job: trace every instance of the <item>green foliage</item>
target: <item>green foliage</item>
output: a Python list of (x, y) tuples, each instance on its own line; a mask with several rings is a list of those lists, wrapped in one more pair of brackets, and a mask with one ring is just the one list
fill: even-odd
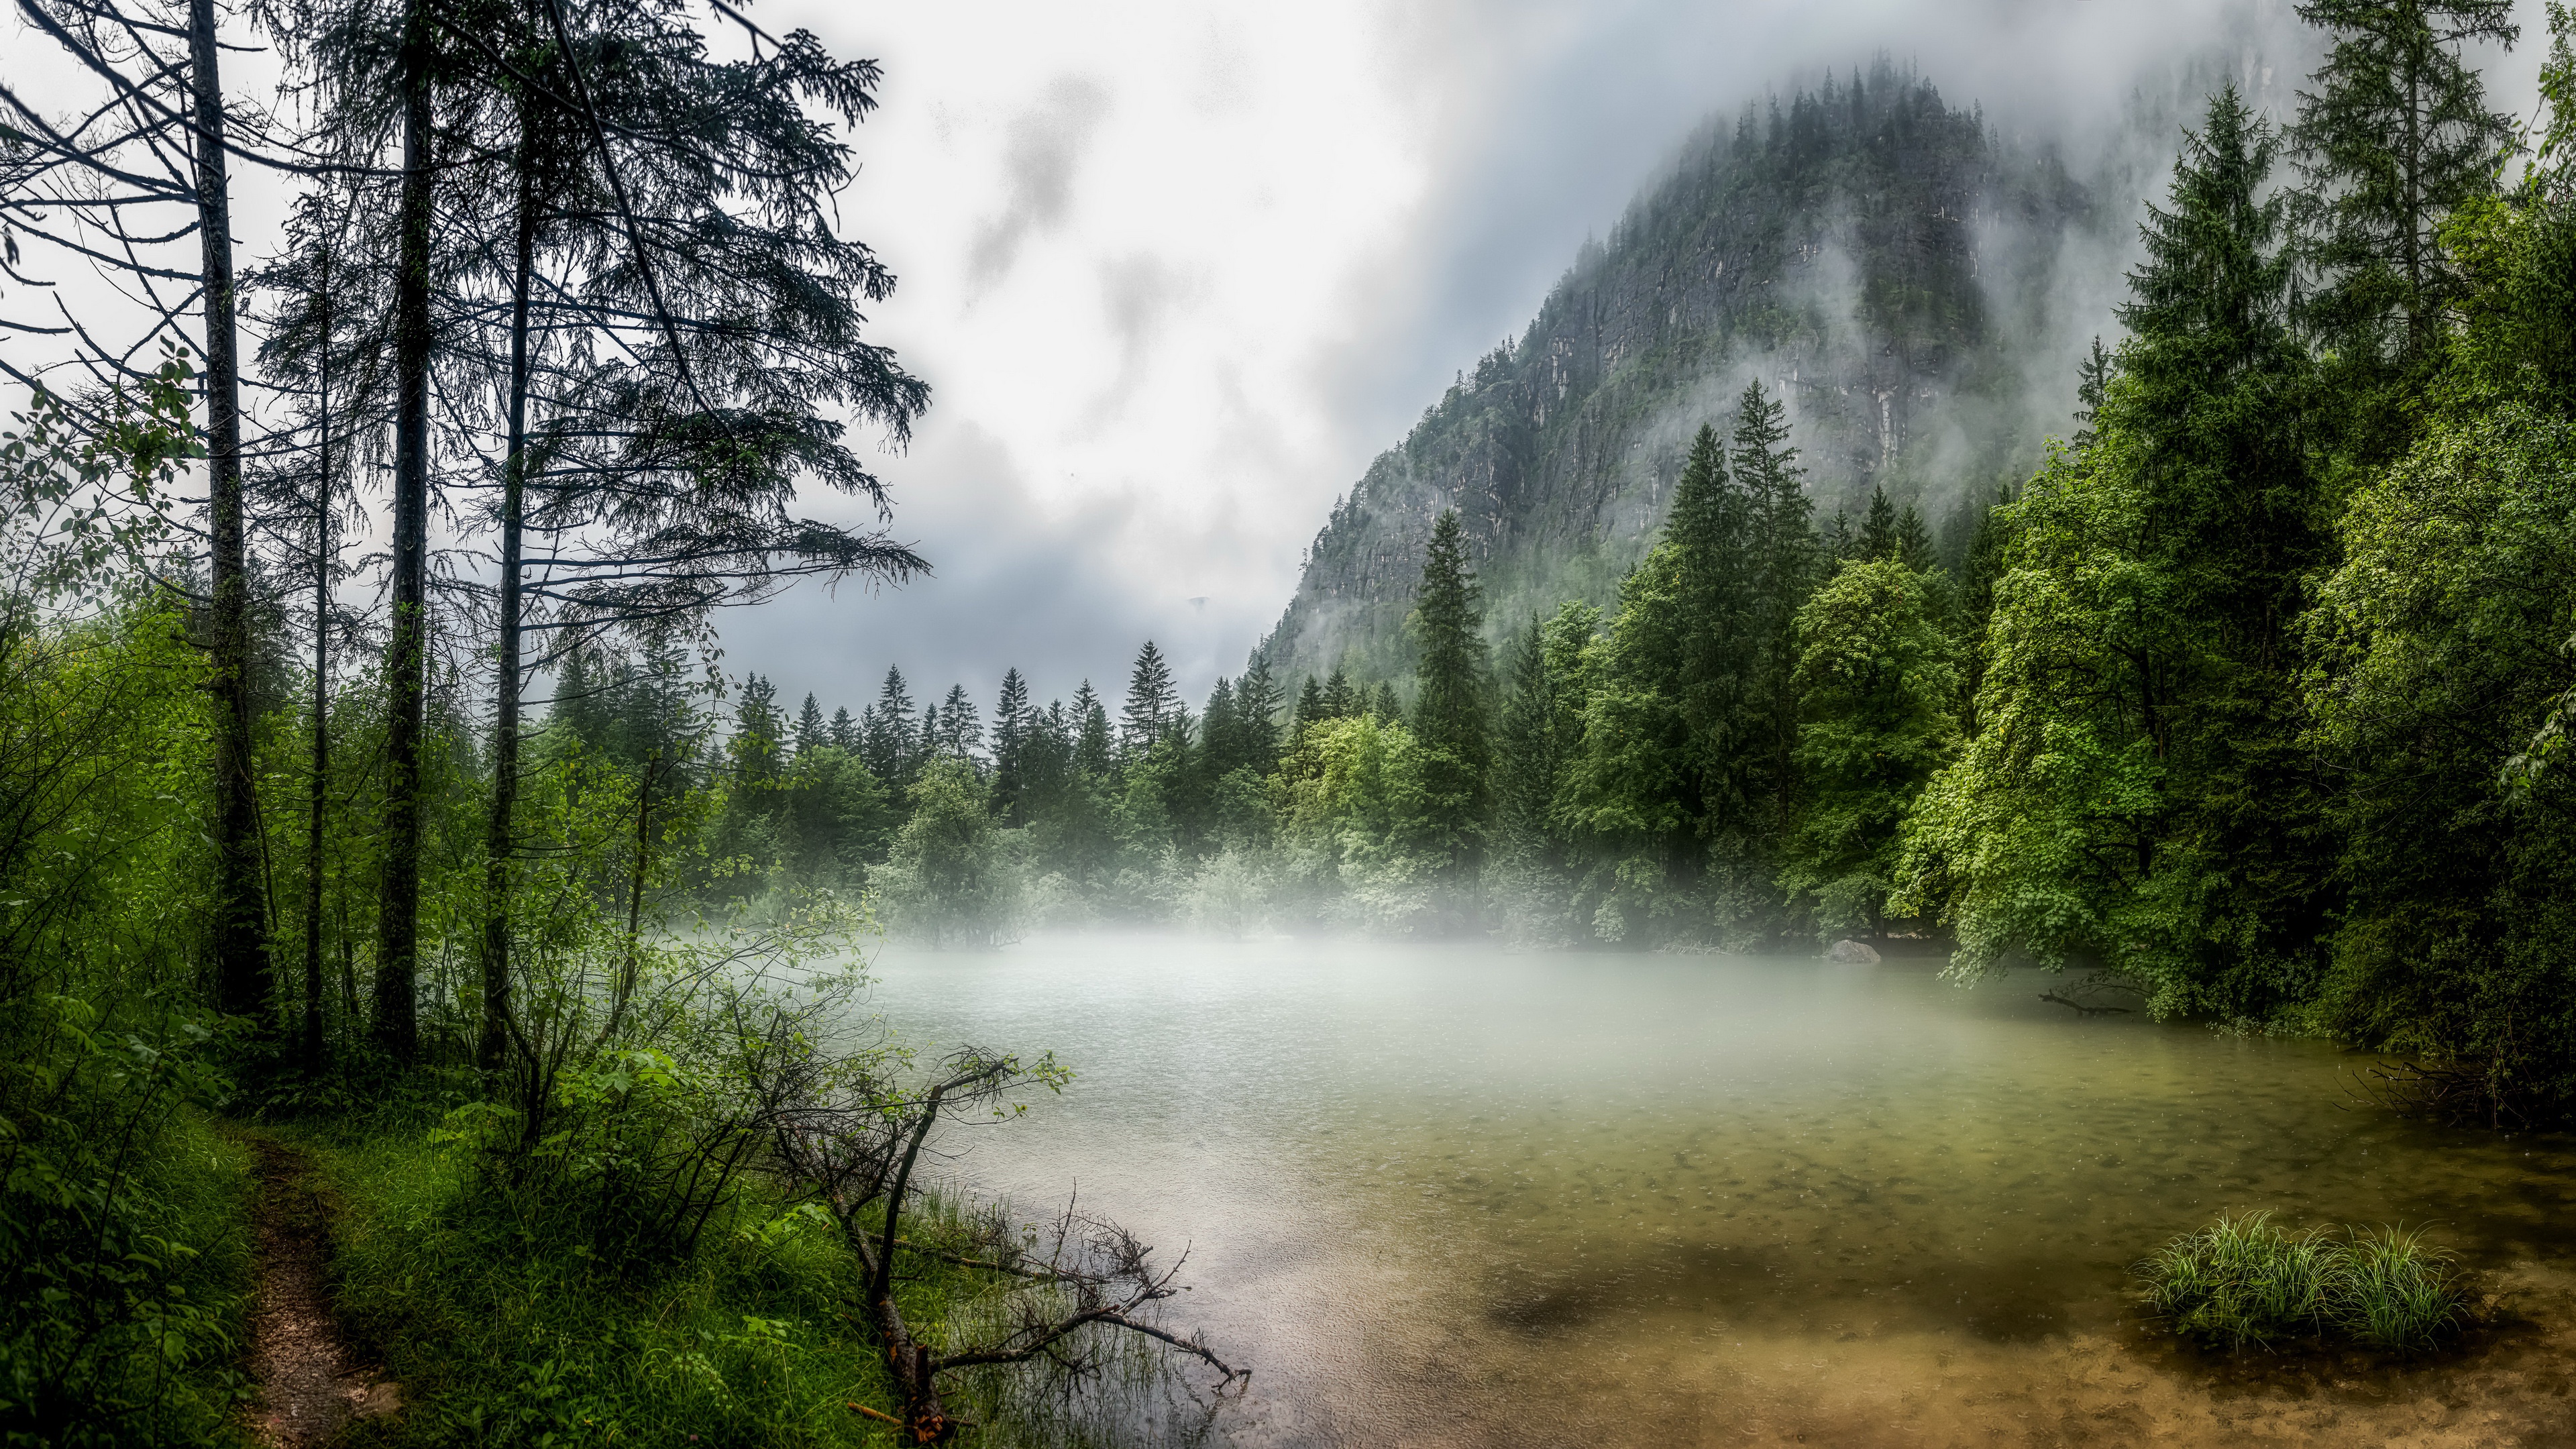
[(2235, 1350), (2290, 1339), (2346, 1340), (2402, 1353), (2434, 1348), (2468, 1321), (2466, 1285), (2449, 1251), (2426, 1242), (2420, 1233), (2396, 1229), (2288, 1232), (2259, 1212), (2240, 1217), (2222, 1216), (2211, 1226), (2175, 1239), (2132, 1270), (2144, 1284), (2148, 1310), (2180, 1336)]
[[(1450, 509), (1437, 521), (1428, 547), (1412, 625), (1417, 643), (1419, 691), (1411, 731), (1423, 750), (1424, 788), (1441, 848), (1457, 871), (1472, 870), (1483, 852), (1489, 808), (1487, 778), (1490, 766), (1489, 690), (1477, 584), (1467, 565), (1458, 513)], [(1399, 717), (1390, 692), (1374, 713), (1390, 721)]]
[(1007, 938), (1017, 925), (1016, 877), (1009, 867), (987, 786), (969, 762), (953, 759), (932, 760), (910, 792), (911, 815), (897, 834), (879, 886), (895, 926), (937, 944), (994, 945)]
[(2499, 158), (2516, 147), (2515, 119), (2488, 110), (2479, 74), (2462, 52), (2473, 41), (2513, 42), (2518, 33), (2510, 0), (2303, 0), (2299, 16), (2334, 37), (2312, 92), (2303, 92), (2294, 137), (2316, 214), (2312, 260), (2326, 279), (2310, 306), (2354, 382), (2381, 376), (2391, 351), (2418, 357), (2433, 348), (2441, 312), (2462, 291), (2462, 277), (2437, 237), (2442, 220), (2453, 210), (2493, 190)]
[(2288, 329), (2288, 259), (2278, 240), (2283, 202), (2262, 197), (2273, 140), (2229, 88), (2217, 94), (2174, 175), (2171, 208), (2151, 211), (2146, 256), (2121, 315), (2133, 330), (2105, 387), (2093, 442), (2079, 453), (2060, 452), (2003, 517), (2012, 539), (1991, 596), (1971, 744), (1927, 792), (1907, 849), (1896, 910), (1939, 913), (1958, 931), (1962, 972), (1992, 971), (2016, 950), (2052, 967), (2091, 957), (2146, 984), (2156, 1011), (2206, 1011), (2232, 1019), (2280, 1020), (2313, 996), (2330, 897), (2313, 766), (2301, 750), (2294, 622), (2304, 573), (2322, 557), (2323, 500), (2297, 422), (2307, 365)]
[(1929, 615), (1924, 581), (1889, 539), (1889, 550), (1868, 562), (1848, 562), (1797, 613), (1802, 724), (1796, 758), (1808, 793), (1807, 806), (1788, 844), (1782, 888), (1814, 899), (1817, 932), (1823, 939), (1880, 932), (1901, 844), (1899, 828), (1925, 783), (1956, 745), (1954, 646)]
[(2478, 1066), (2491, 1104), (2558, 1114), (2576, 1099), (2576, 991), (2567, 966), (2576, 897), (2576, 794), (2564, 770), (2547, 770), (2506, 789), (2501, 778), (2576, 681), (2576, 660), (2566, 650), (2576, 569), (2576, 419), (2518, 401), (2439, 420), (2409, 453), (2355, 495), (2339, 526), (2345, 562), (2324, 581), (2313, 625), (2310, 697), (2320, 745), (2354, 765), (2338, 809), (2351, 896), (2328, 997), (2333, 1024), (2352, 1040)]

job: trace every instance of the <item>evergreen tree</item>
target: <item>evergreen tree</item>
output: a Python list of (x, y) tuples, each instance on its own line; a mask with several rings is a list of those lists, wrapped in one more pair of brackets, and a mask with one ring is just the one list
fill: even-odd
[(1274, 768), (1280, 748), (1278, 712), (1283, 700), (1266, 657), (1256, 657), (1237, 685), (1235, 707), (1242, 766), (1252, 769), (1256, 774), (1267, 775)]
[(889, 666), (876, 703), (868, 708), (863, 718), (863, 757), (870, 772), (889, 786), (899, 790), (908, 788), (917, 773), (915, 705), (899, 667)]
[(2111, 366), (2111, 356), (2104, 348), (2100, 336), (2092, 338), (2089, 352), (2078, 363), (2078, 390), (2079, 409), (2072, 415), (2079, 426), (2073, 438), (2073, 446), (2079, 450), (2089, 448), (2096, 439), (2095, 425), (2104, 397)]
[(978, 762), (984, 741), (984, 734), (978, 711), (961, 684), (953, 685), (939, 707), (933, 749), (938, 756), (970, 763)]
[(1016, 667), (1007, 668), (996, 703), (993, 732), (993, 794), (996, 807), (1006, 822), (1014, 826), (1026, 824), (1026, 751), (1029, 738), (1041, 721), (1032, 707), (1026, 682)]
[(827, 727), (814, 694), (809, 692), (802, 701), (793, 737), (793, 756), (798, 759), (806, 759), (828, 742)]
[(862, 738), (861, 728), (844, 706), (835, 709), (827, 733), (828, 741), (833, 747), (855, 756), (861, 752)]
[(1491, 782), (1499, 853), (1509, 862), (1560, 864), (1547, 858), (1556, 836), (1554, 816), (1566, 769), (1569, 741), (1561, 735), (1556, 682), (1547, 664), (1546, 630), (1535, 615), (1510, 647), (1504, 666), (1504, 703), (1498, 719)]
[(2518, 36), (2511, 0), (2302, 0), (2300, 18), (2334, 34), (2325, 65), (2311, 79), (2317, 90), (2303, 92), (2291, 138), (2312, 214), (2310, 258), (2327, 282), (2313, 303), (2314, 318), (2342, 356), (2367, 366), (2391, 350), (2413, 359), (2427, 355), (2444, 311), (2462, 292), (2462, 273), (2440, 244), (2441, 223), (2466, 201), (2493, 192), (2499, 158), (2517, 144), (2514, 118), (2488, 109), (2481, 80), (2462, 52), (2473, 40), (2511, 44)]
[(1336, 719), (1350, 717), (1360, 712), (1361, 708), (1353, 684), (1338, 664), (1322, 688), (1321, 697), (1322, 718)]
[(1291, 737), (1301, 738), (1310, 726), (1332, 717), (1330, 708), (1326, 702), (1323, 687), (1313, 675), (1305, 677), (1291, 720)]
[(754, 673), (745, 678), (736, 709), (732, 737), (728, 745), (736, 780), (747, 785), (763, 785), (775, 780), (782, 762), (783, 717), (776, 705), (774, 683)]
[(1213, 686), (1202, 717), (1201, 733), (1202, 753), (1210, 777), (1220, 778), (1245, 762), (1245, 753), (1237, 717), (1234, 685), (1221, 675)]
[(1169, 730), (1180, 700), (1168, 666), (1156, 645), (1148, 639), (1135, 660), (1122, 712), (1119, 747), (1123, 760), (1141, 759)]
[(1105, 707), (1088, 679), (1081, 682), (1074, 700), (1075, 734), (1074, 764), (1083, 775), (1095, 778), (1108, 776), (1115, 764), (1114, 746)]
[(1893, 555), (1910, 570), (1919, 575), (1928, 574), (1937, 566), (1937, 555), (1928, 525), (1914, 504), (1908, 503), (1901, 512), (1895, 524)]
[(1889, 557), (1898, 551), (1900, 544), (1896, 509), (1882, 487), (1873, 487), (1865, 524), (1860, 532), (1857, 551), (1850, 556), (1862, 560), (1874, 560)]
[(1414, 733), (1429, 748), (1447, 751), (1480, 776), (1487, 760), (1487, 653), (1481, 630), (1480, 588), (1466, 561), (1460, 515), (1454, 509), (1443, 512), (1434, 524), (1412, 621), (1417, 651), (1417, 705), (1413, 718)]
[(1792, 826), (1797, 798), (1798, 689), (1794, 677), (1798, 652), (1794, 618), (1814, 585), (1819, 558), (1797, 449), (1787, 446), (1789, 430), (1782, 405), (1763, 396), (1758, 380), (1748, 384), (1740, 403), (1731, 459), (1735, 481), (1744, 492), (1752, 524), (1753, 618), (1758, 751), (1762, 775), (1756, 792), (1768, 805), (1767, 833), (1774, 842)]

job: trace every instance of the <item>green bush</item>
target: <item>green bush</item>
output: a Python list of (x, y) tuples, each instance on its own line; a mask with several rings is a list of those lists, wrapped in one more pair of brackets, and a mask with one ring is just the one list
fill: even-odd
[(2465, 1285), (2453, 1254), (2399, 1228), (2286, 1231), (2259, 1212), (2239, 1217), (2222, 1216), (2209, 1227), (2176, 1238), (2132, 1270), (2145, 1282), (2148, 1309), (2181, 1336), (2231, 1349), (2295, 1338), (2338, 1339), (2401, 1352), (2431, 1348), (2468, 1322)]

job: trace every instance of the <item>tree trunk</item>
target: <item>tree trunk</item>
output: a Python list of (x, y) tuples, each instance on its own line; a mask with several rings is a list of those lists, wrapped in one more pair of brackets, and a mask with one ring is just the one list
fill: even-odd
[(496, 697), (491, 801), (487, 825), (486, 900), (482, 969), (482, 1019), (477, 1051), (477, 1066), (487, 1074), (499, 1070), (508, 1046), (511, 928), (509, 904), (520, 752), (522, 611), (522, 532), (526, 450), (529, 302), (538, 218), (536, 147), (529, 99), (522, 103), (510, 345), (510, 380), (507, 451), (504, 469), (497, 632)]
[(307, 1073), (319, 1073), (324, 1063), (322, 925), (324, 858), (329, 770), (329, 658), (328, 649), (329, 611), (334, 559), (331, 485), (330, 351), (332, 338), (330, 255), (326, 245), (318, 259), (317, 289), (321, 316), (321, 338), (318, 409), (319, 425), (315, 520), (313, 602), (312, 723), (307, 867), (305, 889), (302, 1059)]
[(226, 1013), (254, 1017), (267, 1027), (273, 986), (266, 936), (266, 903), (258, 856), (259, 820), (248, 689), (250, 659), (234, 279), (223, 112), (213, 0), (190, 0), (190, 31), (194, 161), (204, 300), (212, 608), (208, 633), (216, 713), (214, 759), (216, 793), (212, 943), (217, 1007)]
[(427, 634), (425, 561), (428, 501), (428, 371), (431, 351), (429, 250), (431, 222), (429, 28), (426, 0), (411, 0), (405, 17), (401, 74), (403, 101), (402, 181), (398, 211), (398, 262), (393, 319), (396, 402), (390, 634), (386, 656), (387, 707), (385, 828), (373, 1024), (377, 1045), (400, 1063), (417, 1055), (416, 987), (421, 820), (421, 755)]

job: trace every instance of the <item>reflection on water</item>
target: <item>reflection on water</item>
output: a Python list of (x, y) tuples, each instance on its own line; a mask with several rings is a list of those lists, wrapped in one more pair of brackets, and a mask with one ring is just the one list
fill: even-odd
[[(1961, 992), (1924, 961), (1862, 967), (1741, 958), (1502, 954), (1486, 948), (1088, 938), (1046, 940), (993, 956), (884, 953), (876, 1004), (915, 1042), (1054, 1051), (1080, 1075), (1063, 1099), (1033, 1104), (1028, 1120), (970, 1132), (956, 1175), (1036, 1209), (1071, 1190), (1166, 1250), (1193, 1249), (1178, 1318), (1259, 1372), (1231, 1433), (1243, 1443), (1695, 1443), (2278, 1442), (2552, 1443), (2569, 1422), (2559, 1316), (2576, 1262), (2569, 1143), (2434, 1131), (2344, 1106), (2337, 1053), (2318, 1044), (2232, 1039), (2128, 1016), (2076, 1018), (2018, 979)], [(2258, 1208), (2291, 1220), (2427, 1223), (2475, 1262), (2510, 1266), (2529, 1325), (2473, 1362), (2412, 1368), (2329, 1364), (2306, 1376), (2199, 1364), (2140, 1331), (2126, 1302), (2125, 1264), (2218, 1212)]]

